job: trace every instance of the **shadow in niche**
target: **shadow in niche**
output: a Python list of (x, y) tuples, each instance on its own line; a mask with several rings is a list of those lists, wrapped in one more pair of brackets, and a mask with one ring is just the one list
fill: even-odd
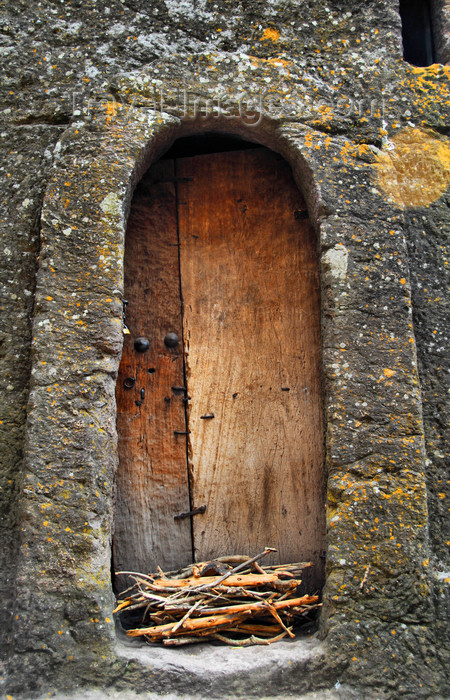
[(238, 136), (230, 134), (211, 132), (207, 132), (198, 135), (183, 137), (176, 140), (169, 150), (162, 155), (160, 159), (171, 159), (196, 156), (206, 154), (221, 153), (239, 150), (247, 150), (261, 147), (260, 144), (249, 142)]
[(432, 10), (429, 0), (400, 0), (400, 12), (402, 23), (403, 54), (404, 60), (416, 66), (430, 66), (435, 60), (435, 55), (432, 26)]
[[(293, 181), (290, 167), (281, 156), (237, 136), (213, 132), (178, 139), (146, 173), (136, 188), (127, 229), (125, 263), (126, 324), (131, 333), (124, 338), (124, 349), (117, 384), (119, 455), (112, 574), (116, 594), (130, 583), (113, 571), (167, 571), (220, 556), (245, 552), (252, 556), (265, 547), (266, 533), (281, 554), (269, 563), (286, 563), (306, 558), (314, 561), (315, 567), (305, 570), (298, 596), (322, 591), (324, 575), (324, 548), (320, 339), (320, 302), (316, 237), (302, 196)], [(261, 253), (251, 237), (252, 253), (239, 252), (238, 272), (243, 273), (234, 292), (222, 287), (236, 274), (236, 265), (230, 271), (222, 259), (219, 294), (213, 286), (202, 290), (201, 299), (195, 298), (203, 272), (199, 238), (207, 238), (215, 222), (208, 219), (193, 230), (178, 209), (191, 194), (190, 183), (203, 178), (215, 198), (210, 210), (232, 208), (219, 227), (219, 237), (231, 228), (239, 233), (226, 247), (234, 251), (256, 225), (266, 248)], [(228, 390), (228, 368), (240, 350), (239, 337), (225, 334), (223, 320), (247, 279), (255, 280), (239, 309), (245, 309), (264, 286), (275, 289), (273, 296), (263, 302), (252, 332), (259, 339), (253, 350), (250, 340), (243, 345), (243, 362), (249, 363), (250, 385), (243, 384), (237, 366), (233, 373), (233, 390)], [(249, 425), (247, 434), (260, 435), (249, 452), (244, 441), (237, 452), (245, 456), (233, 472), (234, 444), (216, 462), (230, 465), (231, 477), (224, 472), (209, 492), (215, 469), (200, 464), (213, 426), (221, 426), (210, 449), (216, 455), (221, 435), (236, 434), (236, 424), (227, 425), (228, 416), (238, 412), (239, 402), (256, 401), (261, 393), (258, 423)], [(201, 348), (203, 327), (209, 319), (186, 318), (186, 308), (216, 307), (225, 299), (225, 307), (214, 322), (219, 330), (211, 349), (222, 349), (218, 356), (197, 358), (208, 378), (206, 393), (191, 367), (186, 374), (186, 350), (183, 341), (189, 331), (189, 361), (194, 364), (196, 340)], [(124, 630), (142, 626), (142, 609), (121, 616), (117, 637), (134, 647), (142, 644), (125, 636)], [(295, 318), (307, 318), (310, 327), (297, 328), (295, 320), (277, 330), (276, 350), (263, 354), (274, 326), (296, 308)], [(256, 473), (252, 460), (253, 448), (265, 454), (281, 441), (283, 454), (266, 466), (261, 456)], [(276, 415), (287, 415), (297, 412), (295, 436), (287, 423), (267, 442)], [(276, 196), (288, 211), (275, 216), (273, 231), (266, 228), (272, 194), (282, 187)], [(278, 356), (279, 338), (289, 336), (298, 353), (292, 362)], [(222, 188), (222, 183), (236, 173), (244, 180), (243, 192)], [(317, 628), (317, 614), (295, 632), (304, 640)], [(270, 241), (282, 241), (285, 228), (292, 248), (270, 251)], [(135, 352), (137, 336), (149, 337), (149, 351)], [(177, 520), (174, 515), (188, 513), (204, 503), (209, 505), (201, 514)], [(191, 211), (201, 210), (208, 195), (206, 188), (200, 200), (193, 195)], [(234, 512), (233, 522), (242, 517), (235, 529), (221, 526), (228, 512)], [(215, 265), (222, 247), (208, 240), (215, 252), (208, 265)], [(169, 347), (163, 339), (176, 331), (178, 344)], [(204, 540), (207, 530), (219, 532), (217, 543)], [(216, 395), (225, 396), (226, 410), (219, 414)], [(255, 475), (250, 499), (246, 497), (244, 485)], [(184, 163), (199, 169), (188, 177), (183, 171)], [(255, 260), (263, 270), (261, 281), (252, 267)], [(188, 267), (191, 257), (197, 261), (193, 279)], [(230, 502), (229, 491), (236, 488), (240, 496)], [(266, 173), (272, 171), (271, 180), (260, 189)], [(262, 325), (268, 313), (270, 323), (266, 334)], [(217, 167), (210, 166), (210, 158), (220, 157)], [(172, 244), (167, 237), (172, 225), (175, 237)], [(299, 287), (293, 298), (288, 291), (298, 283)], [(241, 423), (248, 411), (245, 407), (238, 416)], [(241, 471), (248, 472), (244, 483), (239, 482)], [(158, 230), (165, 235), (155, 244)], [(298, 280), (298, 269), (304, 273), (301, 284)], [(226, 505), (217, 515), (217, 503)], [(168, 307), (167, 294), (175, 295)], [(263, 532), (255, 533), (262, 520)], [(247, 355), (258, 358), (252, 365)], [(271, 280), (270, 268), (278, 270)], [(259, 498), (256, 516), (252, 509)], [(201, 484), (201, 467), (206, 471)], [(159, 281), (153, 290), (151, 279)]]

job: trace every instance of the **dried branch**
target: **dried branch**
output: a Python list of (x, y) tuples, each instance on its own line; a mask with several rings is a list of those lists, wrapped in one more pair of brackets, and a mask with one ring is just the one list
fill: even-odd
[[(129, 637), (144, 637), (149, 643), (162, 643), (167, 646), (177, 646), (211, 639), (238, 646), (247, 646), (251, 644), (270, 644), (288, 635), (294, 638), (293, 624), (308, 623), (311, 618), (311, 611), (320, 606), (317, 596), (298, 595), (301, 580), (297, 577), (310, 562), (261, 567), (256, 561), (274, 550), (267, 548), (255, 557), (235, 555), (197, 564), (174, 572), (163, 572), (159, 566), (156, 574), (145, 574), (129, 571), (118, 573), (132, 577), (135, 581), (119, 598), (114, 612), (122, 616), (126, 625), (128, 613), (143, 610), (142, 623), (137, 627), (126, 632)], [(226, 564), (237, 564), (232, 568), (221, 574)]]

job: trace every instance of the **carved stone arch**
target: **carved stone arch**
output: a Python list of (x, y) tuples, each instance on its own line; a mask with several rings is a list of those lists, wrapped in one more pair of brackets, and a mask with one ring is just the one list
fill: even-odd
[[(161, 160), (146, 173), (133, 200), (125, 245), (126, 336), (117, 387), (120, 467), (118, 471), (114, 565), (116, 570), (169, 570), (198, 561), (235, 552), (257, 553), (270, 542), (277, 552), (268, 563), (312, 560), (315, 566), (304, 577), (313, 590), (322, 589), (325, 545), (323, 442), (320, 319), (320, 289), (317, 236), (287, 162), (270, 149), (243, 150), (247, 141), (235, 140), (233, 152), (220, 153), (220, 141), (213, 154)], [(162, 337), (170, 328), (178, 334), (176, 348), (166, 348)], [(201, 508), (200, 518), (178, 520), (178, 514)], [(132, 346), (136, 337), (147, 336), (145, 348)], [(217, 317), (203, 311), (206, 298), (208, 310), (223, 309)], [(208, 405), (212, 423), (200, 421)], [(211, 135), (219, 140), (224, 131), (216, 128)], [(234, 381), (234, 391), (227, 391), (229, 381)], [(255, 146), (258, 135), (253, 128), (252, 139)], [(185, 385), (186, 400), (178, 388)], [(236, 294), (245, 304), (235, 302)]]

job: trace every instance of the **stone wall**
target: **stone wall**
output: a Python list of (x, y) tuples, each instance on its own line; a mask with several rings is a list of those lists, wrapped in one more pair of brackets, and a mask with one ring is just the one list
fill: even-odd
[(432, 0), (431, 5), (431, 9), (432, 29), (434, 45), (437, 59), (440, 63), (447, 64), (450, 62), (450, 5), (447, 0)]
[(0, 354), (2, 390), (0, 408), (1, 414), (0, 423), (1, 437), (0, 446), (1, 462), (0, 485), (0, 590), (3, 603), (0, 609), (1, 629), (7, 640), (12, 619), (12, 595), (14, 588), (15, 570), (20, 528), (19, 507), (18, 503), (21, 486), (24, 433), (31, 364), (30, 352), (32, 319), (35, 287), (35, 279), (39, 250), (40, 213), (54, 146), (61, 132), (60, 128), (40, 125), (12, 127), (7, 124), (1, 136), (2, 188), (1, 216), (2, 234), (2, 268), (0, 273), (2, 288)]
[[(1, 29), (2, 75), (2, 282), (4, 290), (0, 363), (4, 366), (2, 399), (1, 552), (0, 581), (3, 609), (4, 689), (14, 696), (94, 685), (180, 693), (188, 682), (191, 692), (219, 697), (306, 692), (345, 683), (368, 697), (444, 697), (448, 692), (446, 631), (448, 578), (448, 486), (444, 464), (446, 414), (445, 353), (449, 325), (444, 281), (450, 151), (448, 140), (449, 70), (442, 66), (414, 69), (401, 59), (400, 21), (396, 2), (231, 2), (136, 0), (92, 2), (8, 2)], [(321, 253), (328, 501), (327, 581), (319, 636), (290, 648), (271, 670), (203, 675), (186, 662), (118, 647), (111, 614), (110, 548), (116, 454), (114, 386), (121, 348), (122, 256), (127, 209), (134, 186), (147, 167), (179, 136), (213, 130), (234, 133), (279, 151), (290, 163), (316, 226)]]

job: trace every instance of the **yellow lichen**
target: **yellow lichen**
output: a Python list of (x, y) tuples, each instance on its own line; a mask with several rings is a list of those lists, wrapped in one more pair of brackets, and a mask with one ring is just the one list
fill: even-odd
[(262, 40), (270, 40), (274, 42), (278, 41), (280, 34), (279, 30), (278, 30), (271, 28), (266, 28), (263, 33)]
[(406, 128), (392, 138), (390, 149), (380, 153), (374, 165), (379, 186), (394, 203), (401, 207), (415, 207), (430, 204), (443, 195), (450, 183), (450, 146), (446, 138), (433, 135), (426, 131), (415, 128)]

